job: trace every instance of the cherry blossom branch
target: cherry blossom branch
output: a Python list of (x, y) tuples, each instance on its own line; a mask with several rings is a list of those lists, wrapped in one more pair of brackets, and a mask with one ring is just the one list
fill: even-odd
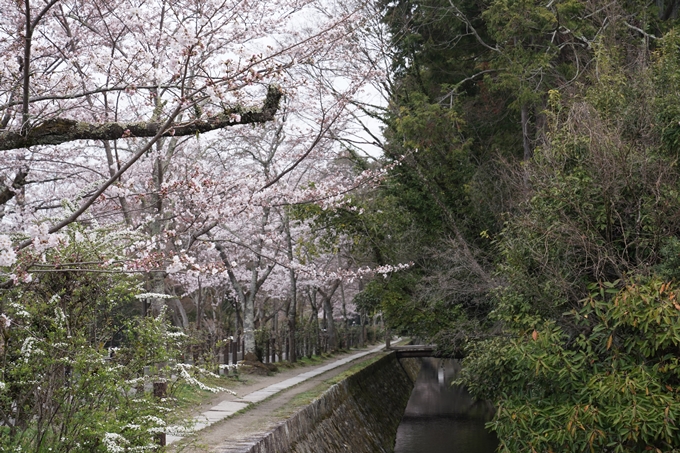
[(25, 14), (26, 26), (24, 48), (23, 65), (22, 69), (23, 75), (22, 118), (22, 132), (28, 127), (29, 111), (30, 77), (31, 71), (30, 64), (32, 40), (33, 32), (40, 21), (45, 15), (59, 0), (51, 0), (38, 14), (35, 19), (31, 20), (31, 9), (29, 0), (25, 0)]
[(77, 140), (112, 140), (131, 137), (147, 137), (188, 136), (236, 125), (262, 123), (272, 120), (278, 109), (282, 94), (278, 87), (270, 86), (263, 107), (255, 110), (247, 110), (240, 107), (235, 107), (203, 120), (195, 120), (178, 124), (155, 122), (115, 123), (95, 123), (81, 122), (64, 118), (55, 118), (47, 120), (37, 127), (29, 130), (25, 135), (17, 132), (7, 132), (0, 134), (0, 150), (7, 150), (23, 148), (39, 145), (56, 145)]
[[(182, 110), (185, 107), (180, 103), (157, 131), (153, 138), (110, 178), (93, 193), (83, 205), (70, 216), (49, 229), (49, 234), (54, 233), (78, 219), (96, 200), (101, 195), (124, 173), (140, 158), (149, 151), (156, 142), (162, 137), (168, 135), (168, 131), (172, 129), (172, 123)], [(277, 87), (270, 86), (264, 106), (260, 111), (250, 112), (255, 118), (259, 118), (261, 122), (267, 121), (272, 118), (277, 110), (282, 93)], [(27, 247), (33, 242), (30, 240), (26, 240), (17, 247), (17, 250)]]
[(17, 191), (27, 184), (28, 169), (20, 169), (17, 173), (10, 187), (4, 187), (0, 192), (0, 205), (5, 204), (15, 196)]
[(196, 232), (192, 233), (187, 246), (187, 250), (191, 248), (191, 247), (195, 242), (197, 240), (203, 235), (209, 233), (214, 227), (218, 225), (218, 222), (215, 220), (213, 220)]
[[(90, 96), (94, 94), (100, 94), (114, 92), (128, 91), (132, 89), (139, 90), (147, 90), (158, 89), (159, 85), (153, 86), (124, 85), (126, 86), (102, 87), (76, 93), (61, 95), (52, 95), (54, 94), (32, 97), (28, 99), (28, 103), (33, 103), (43, 101), (68, 100), (72, 100)], [(22, 105), (24, 101), (10, 100), (4, 104), (0, 105), (0, 111), (3, 111), (11, 107), (18, 105)], [(174, 85), (160, 85), (160, 88), (169, 88), (174, 87)]]
[[(288, 173), (295, 169), (302, 161), (308, 157), (310, 153), (314, 150), (323, 137), (328, 131), (339, 117), (340, 115), (338, 112), (325, 127), (321, 128), (314, 141), (310, 145), (307, 150), (303, 153), (301, 157), (297, 159), (294, 163), (280, 173), (272, 180), (263, 186), (260, 191), (264, 190), (272, 186), (277, 183), (280, 179)], [(323, 124), (323, 117), (321, 121)]]

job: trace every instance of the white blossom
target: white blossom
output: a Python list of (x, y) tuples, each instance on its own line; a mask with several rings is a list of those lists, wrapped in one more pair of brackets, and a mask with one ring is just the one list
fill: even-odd
[(11, 240), (7, 235), (0, 235), (0, 267), (7, 267), (12, 266), (16, 262), (17, 256), (13, 248)]
[(129, 441), (119, 434), (115, 433), (105, 433), (104, 435), (103, 442), (106, 448), (107, 452), (112, 453), (124, 453), (126, 450), (125, 445), (129, 444)]
[(38, 348), (35, 348), (36, 339), (32, 337), (27, 337), (24, 341), (21, 348), (21, 354), (25, 363), (28, 363), (32, 355), (44, 355), (44, 351)]

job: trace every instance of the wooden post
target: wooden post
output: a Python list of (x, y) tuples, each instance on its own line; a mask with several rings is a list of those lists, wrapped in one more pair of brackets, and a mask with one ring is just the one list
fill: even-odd
[(159, 399), (165, 398), (167, 395), (167, 382), (154, 382), (153, 385), (153, 391), (154, 397), (158, 398)]
[(269, 363), (270, 361), (270, 342), (268, 337), (265, 341), (264, 350), (263, 352), (265, 363)]
[(199, 356), (200, 358), (199, 349), (199, 345), (193, 345), (192, 348), (192, 356), (193, 364), (196, 365), (199, 363)]
[[(164, 382), (153, 382), (153, 394), (155, 398), (160, 399), (167, 397), (167, 382), (163, 381)], [(156, 443), (160, 446), (166, 446), (166, 432), (160, 432), (155, 434), (155, 439)]]
[(237, 350), (236, 341), (235, 343), (233, 339), (234, 338), (230, 339), (230, 349), (231, 347), (232, 360), (231, 362), (234, 366), (237, 362)]

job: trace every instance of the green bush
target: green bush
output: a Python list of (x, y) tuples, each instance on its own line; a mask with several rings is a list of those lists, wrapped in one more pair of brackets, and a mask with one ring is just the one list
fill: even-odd
[(85, 240), (72, 240), (68, 246), (46, 253), (44, 268), (55, 271), (36, 273), (31, 281), (0, 293), (0, 420), (0, 451), (63, 452), (121, 452), (136, 448), (155, 448), (154, 435), (165, 430), (169, 400), (156, 399), (143, 387), (147, 380), (143, 375), (144, 367), (163, 363), (178, 356), (181, 335), (173, 334), (163, 316), (157, 318), (133, 316), (141, 304), (132, 296), (140, 292), (137, 288), (138, 280), (97, 265), (84, 265), (80, 263), (105, 262), (99, 244)]
[(502, 452), (607, 452), (674, 451), (680, 444), (680, 359), (677, 354), (680, 343), (680, 304), (677, 299), (680, 289), (676, 283), (665, 283), (659, 279), (642, 279), (618, 289), (619, 282), (591, 286), (592, 294), (582, 302), (582, 307), (564, 315), (572, 324), (571, 334), (551, 321), (545, 321), (508, 339), (495, 339), (476, 346), (465, 361), (462, 380), (477, 397), (494, 399), (498, 405), (497, 416), (488, 426), (498, 433)]

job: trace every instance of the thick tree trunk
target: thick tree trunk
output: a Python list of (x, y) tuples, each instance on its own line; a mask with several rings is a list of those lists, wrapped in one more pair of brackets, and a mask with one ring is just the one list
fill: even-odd
[(241, 328), (242, 330), (243, 324), (241, 314), (242, 313), (241, 306), (241, 305), (238, 299), (234, 304), (235, 316), (235, 328), (234, 333), (236, 334)]
[(185, 309), (179, 298), (172, 298), (175, 307), (175, 311), (178, 315), (181, 322), (181, 327), (185, 330), (189, 328), (189, 322), (187, 314)]
[(329, 340), (329, 348), (334, 352), (337, 348), (337, 337), (336, 332), (335, 325), (332, 312), (332, 308), (330, 303), (330, 299), (324, 297), (324, 303), (323, 305), (325, 314), (327, 321), (326, 327)]
[(289, 339), (290, 348), (288, 361), (294, 364), (297, 360), (296, 342), (297, 312), (297, 298), (296, 277), (294, 269), (290, 269), (289, 274), (291, 286), (290, 293), (290, 307), (288, 315)]
[(310, 355), (318, 354), (318, 347), (320, 343), (319, 311), (319, 307), (316, 301), (316, 291), (311, 291), (309, 299), (310, 302), (311, 312), (309, 319), (309, 324), (313, 332), (313, 343), (310, 348)]
[(244, 338), (245, 346), (244, 353), (255, 353), (255, 346), (254, 303), (254, 298), (249, 295), (243, 299), (245, 299), (244, 314), (243, 320), (244, 324)]
[(200, 331), (203, 323), (202, 322), (204, 314), (203, 313), (203, 293), (201, 285), (200, 278), (198, 282), (198, 287), (197, 296), (195, 300), (196, 306), (196, 322), (195, 326), (197, 331)]
[[(151, 292), (157, 294), (165, 294), (164, 271), (151, 271)], [(165, 300), (162, 298), (151, 298), (151, 313), (154, 317), (158, 316), (161, 312), (165, 304)]]
[[(163, 230), (165, 226), (163, 219), (163, 214), (164, 206), (161, 194), (164, 176), (163, 167), (163, 160), (160, 153), (163, 146), (163, 140), (159, 140), (156, 144), (158, 154), (154, 160), (152, 171), (153, 189), (153, 193), (149, 196), (150, 204), (150, 209), (153, 214), (154, 218), (150, 225), (150, 235), (157, 238)], [(151, 273), (152, 285), (152, 292), (159, 294), (165, 294), (165, 271), (154, 271)], [(153, 316), (158, 316), (165, 304), (165, 300), (161, 298), (153, 298), (151, 302), (151, 307)], [(160, 253), (163, 250), (157, 249)]]
[[(227, 269), (228, 274), (233, 287), (239, 298), (243, 314), (243, 330), (245, 346), (244, 353), (255, 353), (255, 322), (254, 304), (257, 293), (270, 274), (274, 267), (274, 264), (269, 264), (260, 276), (260, 269), (262, 262), (262, 257), (261, 255), (264, 245), (263, 241), (260, 241), (255, 251), (257, 258), (252, 264), (250, 268), (251, 274), (251, 278), (247, 287), (239, 282), (235, 275), (231, 266), (230, 260), (221, 244), (217, 243), (215, 246), (219, 253), (221, 258)], [(269, 211), (265, 209), (261, 224), (261, 230), (264, 234), (265, 227), (268, 221)]]
[(334, 294), (341, 283), (341, 280), (336, 280), (327, 293), (320, 288), (316, 289), (321, 295), (323, 299), (323, 307), (326, 319), (327, 319), (327, 331), (329, 339), (329, 346), (331, 350), (337, 350), (337, 337), (333, 315), (333, 311), (331, 302)]
[[(297, 277), (294, 269), (290, 266), (289, 271), (290, 292), (289, 293), (290, 303), (288, 314), (289, 339), (290, 349), (289, 360), (292, 364), (297, 361), (297, 355), (295, 346), (297, 321)], [(294, 259), (293, 248), (293, 243), (291, 235), (289, 220), (287, 214), (284, 214), (282, 221), (286, 238), (286, 249), (288, 260), (292, 263)]]
[[(114, 157), (114, 152), (109, 141), (106, 140), (102, 142), (106, 153), (107, 161), (109, 168), (109, 173), (112, 178), (120, 168), (120, 164), (117, 158), (117, 151)], [(130, 213), (129, 207), (127, 201), (124, 196), (119, 196), (118, 198), (126, 225), (133, 226), (132, 219)]]

